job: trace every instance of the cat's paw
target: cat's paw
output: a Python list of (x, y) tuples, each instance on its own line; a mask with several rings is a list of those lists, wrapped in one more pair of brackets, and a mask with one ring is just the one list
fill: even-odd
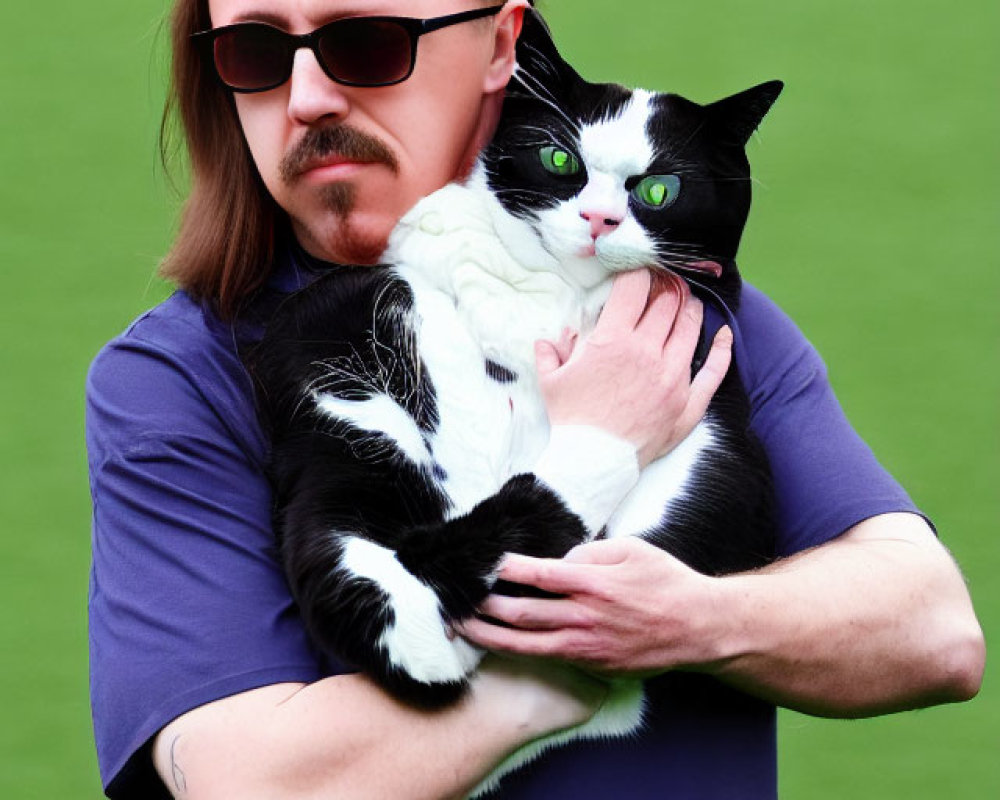
[(482, 657), (483, 651), (459, 637), (450, 635), (445, 629), (439, 612), (435, 609), (433, 614), (421, 615), (418, 610), (396, 608), (397, 618), (395, 624), (387, 627), (379, 643), (392, 667), (420, 683), (446, 683), (464, 680), (475, 669)]
[(414, 704), (426, 707), (438, 707), (455, 701), (466, 689), (469, 677), (479, 664), (485, 651), (456, 636), (448, 638), (438, 618), (437, 631), (397, 628), (387, 628), (381, 643), (389, 663), (384, 682), (387, 688), (398, 697)]
[[(460, 694), (469, 675), (474, 671), (484, 652), (460, 638), (451, 635), (442, 611), (441, 600), (433, 588), (406, 569), (391, 550), (361, 537), (347, 537), (343, 543), (341, 566), (345, 574), (341, 584), (367, 587), (376, 590), (378, 599), (373, 606), (381, 615), (380, 632), (366, 643), (368, 648), (374, 645), (375, 670), (381, 682), (396, 695), (425, 704), (440, 704)], [(435, 703), (434, 697), (447, 698)]]
[(500, 527), (499, 531), (502, 550), (540, 558), (561, 558), (572, 548), (588, 540), (590, 535), (582, 520), (553, 489), (531, 474), (523, 474), (511, 478), (498, 496), (506, 499), (507, 524)]

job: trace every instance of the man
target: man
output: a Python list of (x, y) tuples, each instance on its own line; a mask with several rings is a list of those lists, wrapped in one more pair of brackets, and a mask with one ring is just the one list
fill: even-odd
[[(200, 52), (189, 34), (253, 21), (301, 36), (343, 16), (408, 15), (431, 20), (489, 5), (464, 0), (178, 0), (175, 11), (175, 88), (192, 158), (193, 192), (166, 271), (187, 290), (142, 319), (98, 356), (88, 386), (88, 434), (95, 505), (95, 547), (91, 605), (92, 686), (101, 769), (110, 796), (225, 797), (460, 798), (517, 745), (588, 718), (603, 695), (586, 671), (659, 675), (649, 733), (638, 740), (557, 751), (511, 781), (507, 797), (604, 796), (751, 797), (774, 796), (774, 702), (816, 714), (855, 716), (968, 698), (979, 690), (984, 644), (960, 575), (922, 518), (845, 427), (812, 352), (795, 343), (796, 362), (766, 365), (750, 348), (757, 340), (783, 354), (799, 334), (756, 294), (736, 352), (787, 376), (758, 404), (756, 428), (770, 448), (787, 530), (782, 552), (800, 551), (757, 573), (717, 579), (701, 576), (642, 542), (600, 542), (580, 547), (561, 562), (510, 556), (503, 576), (567, 595), (559, 600), (490, 598), (484, 610), (513, 628), (468, 621), (462, 633), (490, 648), (572, 662), (585, 671), (549, 667), (547, 660), (487, 661), (469, 696), (452, 708), (430, 714), (398, 704), (363, 678), (318, 663), (300, 627), (271, 551), (265, 441), (254, 425), (252, 400), (225, 321), (244, 316), (255, 289), (289, 290), (330, 261), (372, 263), (397, 218), (418, 198), (463, 173), (492, 129), (510, 70), (524, 2), (512, 0), (492, 15), (452, 24), (420, 37), (411, 75), (391, 85), (345, 86), (333, 55), (308, 39), (252, 93), (224, 90), (213, 78), (243, 80), (240, 43), (219, 41)], [(667, 430), (691, 407), (686, 383), (657, 426)], [(675, 314), (698, 315), (684, 302)]]

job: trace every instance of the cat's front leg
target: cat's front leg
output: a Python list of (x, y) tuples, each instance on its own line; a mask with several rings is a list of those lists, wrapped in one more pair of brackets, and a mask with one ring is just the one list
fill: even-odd
[[(285, 517), (283, 553), (290, 582), (312, 636), (327, 653), (361, 667), (395, 695), (423, 706), (440, 706), (458, 698), (479, 661), (482, 652), (449, 632), (452, 623), (472, 615), (492, 588), (503, 554), (513, 551), (558, 558), (588, 536), (584, 527), (549, 488), (530, 475), (517, 476), (465, 515), (416, 524), (401, 518), (387, 520), (383, 515), (391, 504), (384, 487), (412, 487), (418, 482), (412, 473), (407, 480), (380, 481), (379, 506), (349, 519), (350, 499), (332, 490), (327, 476), (320, 495), (300, 494)], [(353, 494), (353, 509), (360, 503), (359, 485), (352, 482), (343, 489)]]
[(640, 474), (634, 446), (620, 438), (591, 425), (555, 425), (550, 431), (548, 443), (535, 465), (534, 475), (559, 496), (568, 509), (577, 515), (587, 531), (587, 540), (596, 537), (624, 498), (638, 482)]
[[(333, 580), (327, 586), (340, 597), (328, 597), (313, 606), (314, 612), (322, 609), (324, 634), (339, 654), (362, 667), (395, 695), (418, 705), (436, 707), (452, 702), (465, 690), (468, 678), (479, 664), (484, 651), (461, 638), (451, 635), (441, 598), (435, 588), (407, 569), (393, 550), (361, 536), (343, 534), (340, 543), (341, 553)], [(338, 618), (335, 623), (330, 617), (335, 614)]]
[[(361, 616), (359, 627), (368, 627), (363, 637), (383, 659), (383, 663), (374, 665), (384, 684), (397, 695), (422, 705), (437, 706), (454, 700), (466, 687), (468, 678), (482, 658), (482, 650), (451, 634), (451, 624), (472, 615), (493, 587), (502, 557), (512, 551), (543, 557), (560, 557), (589, 536), (578, 517), (569, 511), (555, 493), (532, 475), (518, 475), (508, 481), (498, 492), (482, 501), (467, 514), (439, 523), (416, 526), (403, 531), (393, 549), (359, 536), (343, 536), (337, 591), (350, 593), (353, 612)], [(370, 599), (360, 600), (366, 592)]]
[(414, 527), (397, 549), (398, 561), (409, 571), (434, 588), (442, 603), (442, 610), (449, 621), (458, 621), (474, 614), (494, 585), (503, 555), (513, 552), (539, 557), (558, 558), (591, 536), (579, 516), (571, 511), (556, 492), (533, 474), (522, 474), (509, 479), (495, 494), (483, 500), (467, 513), (442, 524)]

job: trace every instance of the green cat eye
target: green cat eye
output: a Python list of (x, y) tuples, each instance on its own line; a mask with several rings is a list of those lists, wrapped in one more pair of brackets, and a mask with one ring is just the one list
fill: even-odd
[(565, 176), (577, 174), (580, 170), (579, 161), (575, 155), (570, 152), (555, 146), (546, 146), (539, 149), (539, 154), (543, 167), (548, 171), (556, 175)]
[(673, 203), (679, 194), (680, 186), (680, 179), (675, 175), (654, 175), (643, 178), (632, 190), (632, 194), (635, 199), (647, 206), (654, 208), (663, 208)]

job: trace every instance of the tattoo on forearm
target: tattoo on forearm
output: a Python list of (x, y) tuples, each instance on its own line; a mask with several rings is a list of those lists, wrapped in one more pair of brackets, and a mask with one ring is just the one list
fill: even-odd
[(180, 793), (187, 793), (186, 777), (177, 762), (175, 755), (175, 748), (181, 736), (178, 736), (173, 739), (170, 749), (170, 755), (171, 773), (175, 788)]

